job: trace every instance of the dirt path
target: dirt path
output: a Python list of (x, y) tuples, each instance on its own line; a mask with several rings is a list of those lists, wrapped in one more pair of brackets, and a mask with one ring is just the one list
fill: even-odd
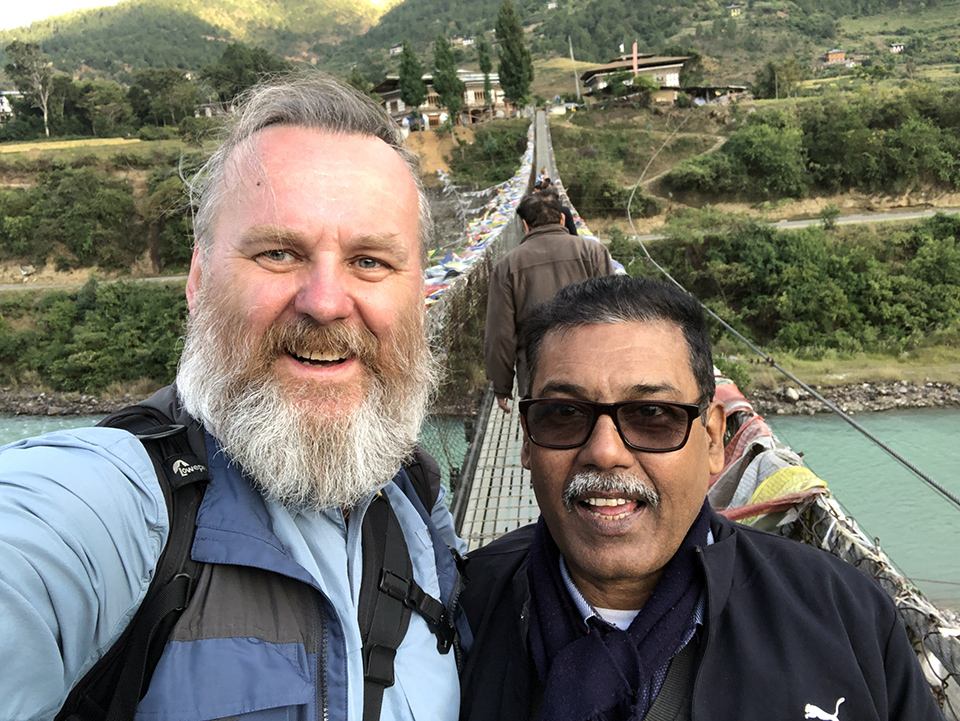
[[(668, 174), (673, 168), (671, 167), (650, 178), (642, 180), (640, 184), (642, 187), (646, 187)], [(717, 152), (726, 142), (728, 138), (726, 137), (720, 137), (715, 143), (715, 144), (701, 154), (699, 155), (708, 155)]]
[[(449, 166), (448, 159), (458, 142), (449, 134), (438, 135), (436, 131), (428, 130), (421, 133), (417, 132), (411, 133), (405, 143), (405, 147), (417, 154), (420, 158), (422, 171), (425, 177), (425, 181), (429, 181), (431, 175), (435, 177), (437, 169), (449, 173)], [(474, 137), (474, 133), (471, 127), (458, 127), (455, 131), (456, 139), (472, 144)]]

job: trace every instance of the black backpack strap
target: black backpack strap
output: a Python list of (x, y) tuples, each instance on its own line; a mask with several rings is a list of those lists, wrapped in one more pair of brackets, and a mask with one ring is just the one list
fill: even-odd
[(687, 721), (691, 718), (693, 689), (697, 667), (698, 636), (696, 632), (686, 646), (677, 653), (671, 661), (665, 678), (656, 699), (644, 718), (644, 721)]
[(191, 597), (201, 564), (194, 562), (190, 556), (194, 535), (196, 517), (209, 476), (205, 457), (197, 457), (189, 442), (186, 426), (177, 424), (158, 409), (145, 406), (134, 406), (107, 417), (98, 425), (122, 428), (136, 435), (151, 457), (167, 504), (169, 523), (168, 539), (143, 602), (119, 639), (75, 686), (56, 720), (83, 721), (101, 720), (122, 721), (133, 718), (162, 652), (166, 639)]
[(394, 661), (397, 650), (408, 628), (411, 611), (398, 596), (387, 590), (405, 579), (412, 578), (413, 569), (401, 527), (384, 493), (380, 493), (369, 506), (361, 526), (362, 573), (358, 615), (363, 645), (364, 688), (363, 721), (376, 721), (380, 716), (384, 690), (394, 684)]
[(403, 467), (411, 481), (412, 485), (428, 514), (432, 511), (437, 501), (442, 483), (441, 471), (438, 462), (421, 446), (417, 445), (409, 462), (404, 464)]
[(414, 579), (413, 567), (400, 523), (385, 493), (381, 492), (373, 500), (367, 510), (361, 525), (362, 571), (358, 616), (363, 647), (364, 686), (363, 721), (376, 721), (381, 715), (383, 692), (395, 682), (394, 663), (396, 653), (407, 631), (412, 612), (419, 613), (438, 640), (438, 651), (446, 654), (454, 644), (455, 630), (444, 604), (426, 593)]

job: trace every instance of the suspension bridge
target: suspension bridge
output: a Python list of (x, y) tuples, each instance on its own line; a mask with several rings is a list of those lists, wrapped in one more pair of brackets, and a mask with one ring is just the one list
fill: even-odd
[[(931, 687), (944, 707), (948, 719), (960, 720), (960, 618), (933, 605), (895, 566), (874, 541), (866, 536), (830, 495), (823, 482), (804, 469), (801, 458), (796, 456), (765, 477), (752, 477), (743, 467), (727, 468), (715, 482), (708, 497), (728, 517), (772, 530), (827, 550), (871, 574), (897, 602)], [(473, 436), (455, 484), (452, 510), (459, 533), (472, 550), (539, 518), (539, 511), (528, 474), (520, 462), (522, 433), (515, 403), (511, 413), (503, 413), (488, 390), (478, 412)], [(464, 307), (485, 308), (487, 282), (491, 269), (504, 254), (518, 245), (523, 233), (513, 211), (522, 194), (531, 191), (538, 169), (544, 167), (564, 195), (553, 155), (546, 116), (540, 110), (531, 125), (528, 149), (514, 178), (501, 186), (487, 208), (495, 211), (497, 218), (480, 222), (464, 255), (475, 262), (449, 284), (446, 272), (434, 270), (434, 294), (428, 270), (428, 317), (435, 340), (449, 349), (458, 326), (452, 319), (464, 315)], [(730, 425), (735, 429), (729, 446), (736, 444), (741, 452), (766, 453), (790, 459), (790, 451), (781, 444), (732, 383), (718, 377), (718, 398), (724, 401)], [(578, 217), (581, 234), (590, 234)], [(749, 475), (754, 486), (742, 485)]]

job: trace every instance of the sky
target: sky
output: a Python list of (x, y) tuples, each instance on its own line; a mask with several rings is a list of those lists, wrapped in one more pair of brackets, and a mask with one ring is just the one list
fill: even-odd
[(66, 13), (74, 10), (115, 5), (120, 0), (4, 0), (3, 7), (0, 11), (0, 29), (9, 29), (27, 25), (34, 21)]

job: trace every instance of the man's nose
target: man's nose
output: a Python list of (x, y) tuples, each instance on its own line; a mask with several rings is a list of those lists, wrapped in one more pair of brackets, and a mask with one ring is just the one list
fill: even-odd
[(344, 319), (353, 312), (354, 302), (349, 289), (349, 275), (338, 263), (323, 259), (304, 270), (299, 279), (299, 286), (294, 303), (296, 312), (311, 317), (319, 323), (324, 324)]
[(613, 419), (608, 415), (601, 415), (598, 419), (590, 436), (580, 452), (580, 463), (603, 470), (621, 467), (628, 467), (632, 465), (634, 460), (631, 450), (626, 446), (617, 429)]

